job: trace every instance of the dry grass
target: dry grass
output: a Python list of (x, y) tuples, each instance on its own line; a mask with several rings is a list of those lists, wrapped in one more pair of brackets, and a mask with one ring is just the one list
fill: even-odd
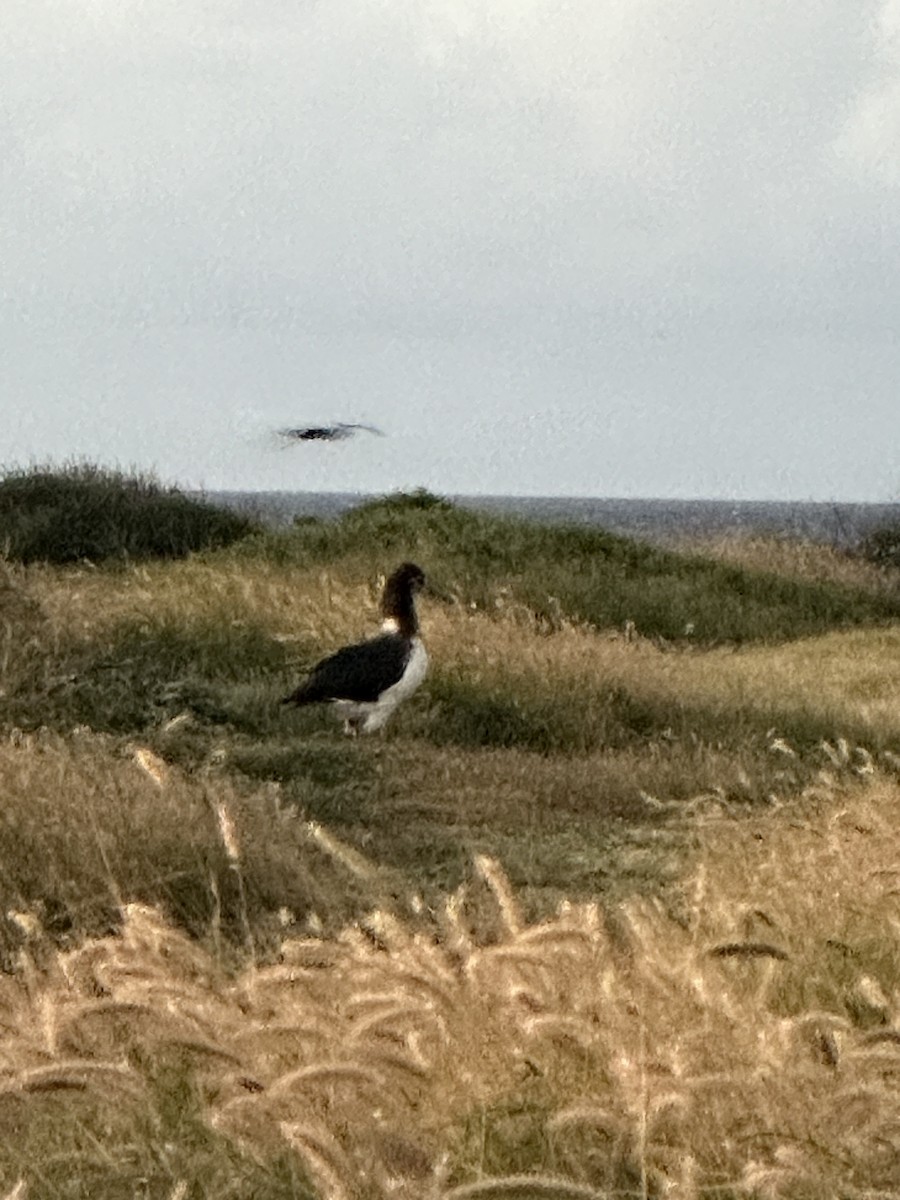
[(263, 618), (272, 631), (290, 635), (309, 633), (322, 640), (343, 635), (352, 618), (358, 621), (367, 601), (376, 612), (375, 580), (363, 585), (351, 570), (299, 569), (255, 559), (250, 570), (246, 562), (224, 555), (163, 563), (148, 563), (113, 571), (101, 571), (84, 566), (61, 569), (36, 564), (26, 568), (5, 562), (3, 568), (8, 587), (17, 589), (41, 607), (54, 632), (88, 638), (125, 620), (137, 618), (162, 624), (170, 619), (182, 620), (188, 615), (197, 622), (225, 620), (229, 623)]
[[(480, 857), (473, 880), (443, 900), (426, 931), (378, 909), (331, 939), (289, 937), (275, 965), (247, 968), (234, 978), (148, 907), (127, 905), (120, 936), (93, 940), (66, 953), (43, 951), (38, 933), (24, 947), (16, 974), (0, 982), (0, 1121), (6, 1142), (23, 1113), (61, 1092), (88, 1126), (103, 1122), (110, 1102), (123, 1114), (153, 1108), (152, 1064), (176, 1058), (193, 1084), (207, 1128), (264, 1162), (289, 1150), (328, 1198), (548, 1196), (890, 1196), (894, 1187), (900, 1125), (900, 914), (896, 783), (877, 778), (850, 791), (825, 790), (756, 820), (719, 815), (693, 822), (697, 843), (693, 868), (664, 903), (633, 900), (605, 912), (595, 903), (562, 903), (554, 917), (528, 924), (498, 864)], [(8, 1149), (0, 1152), (7, 1188), (22, 1180), (46, 1193)]]
[[(283, 937), (283, 912), (302, 923), (314, 912), (332, 929), (397, 885), (390, 872), (375, 870), (365, 881), (350, 873), (316, 842), (300, 809), (284, 803), (277, 783), (255, 784), (227, 778), (216, 762), (191, 775), (167, 763), (147, 747), (82, 730), (67, 739), (47, 732), (15, 735), (0, 742), (0, 789), (5, 800), (0, 815), (0, 910), (25, 913), (52, 938), (65, 945), (116, 926), (123, 902), (138, 901), (156, 904), (173, 920), (225, 956), (256, 942), (263, 953)], [(7, 966), (22, 938), (15, 921), (0, 923), (0, 951)]]
[(890, 739), (900, 738), (900, 673), (891, 668), (900, 657), (900, 627), (834, 632), (781, 645), (673, 651), (641, 637), (630, 639), (615, 633), (604, 636), (570, 623), (562, 623), (551, 637), (544, 634), (520, 612), (501, 622), (479, 614), (434, 609), (429, 614), (427, 633), (435, 656), (447, 674), (457, 673), (471, 682), (518, 687), (523, 692), (542, 690), (560, 696), (581, 694), (589, 701), (599, 690), (619, 686), (638, 696), (655, 697), (673, 712), (686, 707), (729, 710), (744, 706), (766, 713), (781, 705), (785, 711), (851, 724), (856, 723)]
[(680, 550), (740, 566), (806, 581), (834, 583), (895, 596), (899, 585), (896, 571), (879, 567), (858, 555), (818, 542), (794, 537), (728, 534), (714, 537), (679, 539), (677, 545)]

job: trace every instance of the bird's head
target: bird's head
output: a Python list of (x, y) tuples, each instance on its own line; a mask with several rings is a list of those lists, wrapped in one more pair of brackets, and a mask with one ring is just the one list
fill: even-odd
[(417, 625), (413, 603), (414, 595), (426, 587), (426, 579), (424, 571), (414, 563), (404, 562), (391, 574), (385, 585), (382, 601), (382, 612), (386, 623), (398, 626), (405, 633), (410, 634), (416, 631)]
[(424, 571), (417, 564), (410, 562), (404, 562), (392, 573), (387, 582), (387, 586), (393, 586), (414, 592), (420, 591), (426, 587), (426, 577)]

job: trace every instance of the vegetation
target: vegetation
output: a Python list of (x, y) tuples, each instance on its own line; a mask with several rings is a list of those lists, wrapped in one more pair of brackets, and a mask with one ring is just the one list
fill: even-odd
[[(77, 1197), (242, 1195), (365, 1200), (387, 1197), (821, 1196), (889, 1193), (897, 1098), (900, 986), (894, 809), (900, 797), (900, 593), (891, 570), (797, 544), (742, 542), (663, 552), (593, 530), (541, 527), (463, 512), (424, 492), (368, 505), (337, 522), (309, 522), (174, 561), (115, 562), (110, 568), (7, 561), (0, 583), (0, 913), (0, 1053), (0, 1195)], [(329, 712), (284, 710), (276, 702), (319, 655), (375, 626), (380, 574), (405, 556), (419, 560), (449, 599), (421, 601), (432, 676), (381, 737), (346, 742)]]
[(226, 545), (246, 536), (256, 527), (248, 518), (186, 495), (175, 488), (165, 488), (148, 475), (129, 475), (90, 464), (74, 464), (63, 468), (40, 466), (7, 472), (0, 482), (0, 545), (9, 559), (27, 563), (41, 561), (60, 564), (89, 560), (94, 563), (111, 559), (179, 558), (197, 550)]
[(29, 927), (18, 974), (0, 982), (5, 1080), (0, 1101), (0, 1173), (9, 1187), (27, 1180), (36, 1195), (118, 1196), (140, 1175), (151, 1194), (367, 1198), (433, 1196), (441, 1200), (509, 1197), (591, 1200), (612, 1195), (773, 1197), (890, 1196), (895, 1190), (900, 1006), (900, 945), (896, 888), (898, 784), (882, 780), (835, 797), (823, 790), (758, 819), (693, 814), (694, 864), (662, 902), (631, 897), (611, 911), (592, 901), (566, 904), (540, 924), (529, 923), (499, 865), (478, 857), (475, 877), (444, 899), (425, 928), (378, 908), (334, 938), (288, 936), (275, 963), (225, 974), (218, 961), (145, 907), (127, 905), (120, 935), (83, 944), (64, 954), (45, 946), (39, 927)]
[(900, 525), (892, 525), (872, 532), (864, 539), (861, 549), (864, 558), (882, 567), (900, 568)]
[[(455, 588), (462, 603), (490, 610), (505, 601), (523, 606), (551, 627), (563, 617), (602, 629), (630, 624), (642, 635), (702, 645), (787, 640), (834, 628), (900, 617), (900, 587), (877, 591), (846, 578), (816, 579), (717, 560), (706, 555), (674, 552), (590, 527), (545, 525), (464, 510), (423, 492), (370, 502), (351, 511), (339, 522), (303, 522), (288, 536), (273, 534), (264, 542), (267, 556), (286, 565), (332, 564), (343, 559), (368, 573), (382, 569), (386, 558), (409, 558), (428, 563), (430, 575)], [(250, 545), (247, 553), (259, 554), (259, 545)]]

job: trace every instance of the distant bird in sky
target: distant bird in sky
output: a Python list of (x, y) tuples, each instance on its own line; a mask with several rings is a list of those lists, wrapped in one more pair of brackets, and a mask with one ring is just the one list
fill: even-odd
[(358, 431), (365, 431), (380, 436), (385, 436), (381, 430), (373, 426), (366, 424), (337, 423), (332, 425), (322, 426), (303, 426), (295, 428), (286, 428), (278, 430), (279, 435), (288, 442), (308, 442), (317, 441), (332, 442), (345, 440), (355, 436)]
[(344, 721), (344, 732), (355, 737), (359, 732), (370, 733), (382, 728), (397, 706), (417, 689), (425, 678), (428, 666), (428, 656), (419, 635), (414, 595), (426, 586), (424, 571), (414, 563), (404, 562), (387, 579), (382, 598), (383, 632), (372, 639), (345, 647), (318, 663), (298, 689), (283, 699), (281, 703), (302, 706), (323, 702), (332, 704)]

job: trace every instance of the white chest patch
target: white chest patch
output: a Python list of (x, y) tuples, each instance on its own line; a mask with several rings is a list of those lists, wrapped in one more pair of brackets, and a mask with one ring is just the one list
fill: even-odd
[(403, 675), (399, 681), (386, 691), (382, 699), (389, 697), (395, 697), (395, 703), (405, 699), (413, 693), (425, 679), (428, 668), (428, 656), (424, 646), (419, 638), (413, 638), (410, 657)]
[(362, 728), (367, 733), (375, 731), (383, 726), (397, 706), (414, 693), (425, 679), (428, 668), (428, 656), (424, 646), (419, 638), (413, 638), (410, 657), (402, 677), (382, 694), (378, 701), (367, 707), (368, 712)]

